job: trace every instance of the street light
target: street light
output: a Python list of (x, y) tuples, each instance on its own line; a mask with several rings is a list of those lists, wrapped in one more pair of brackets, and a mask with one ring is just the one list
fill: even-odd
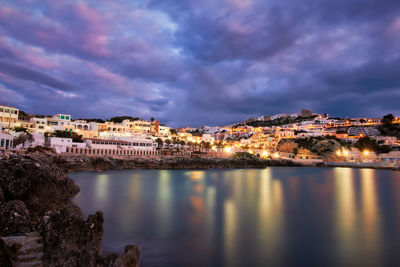
[(364, 150), (363, 153), (364, 156), (369, 156), (369, 150)]

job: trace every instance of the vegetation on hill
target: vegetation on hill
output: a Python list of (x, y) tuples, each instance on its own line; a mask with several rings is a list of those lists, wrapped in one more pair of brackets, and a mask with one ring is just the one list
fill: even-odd
[[(332, 153), (338, 149), (343, 146), (349, 146), (349, 143), (343, 142), (338, 139), (334, 137), (307, 137), (309, 138), (287, 139), (283, 139), (279, 142), (278, 146), (279, 150), (281, 149), (286, 152), (298, 151), (298, 149), (305, 149), (310, 151), (315, 154), (320, 155), (324, 155)], [(285, 151), (289, 149), (291, 151)]]
[(232, 157), (236, 159), (246, 159), (257, 160), (260, 159), (256, 156), (247, 152), (236, 152)]
[(393, 122), (395, 119), (395, 118), (392, 114), (388, 114), (388, 115), (383, 116), (382, 120), (382, 124), (378, 127), (378, 129), (384, 137), (385, 136), (394, 136), (398, 138), (400, 138), (400, 124), (398, 123), (394, 124)]
[(109, 120), (115, 123), (122, 123), (122, 121), (127, 120), (134, 121), (139, 120), (141, 119), (137, 117), (125, 116), (119, 116), (115, 117), (109, 118), (111, 119)]
[(278, 126), (282, 125), (298, 123), (299, 122), (313, 119), (319, 115), (311, 115), (313, 116), (305, 117), (300, 117), (302, 116), (294, 117), (283, 117), (268, 121), (261, 121), (257, 120), (249, 122), (243, 122), (239, 124), (234, 125), (234, 127), (242, 126), (247, 125), (247, 126), (260, 127), (265, 127)]
[(367, 136), (366, 137), (360, 138), (354, 145), (354, 147), (358, 148), (360, 151), (367, 150), (373, 151), (379, 154), (380, 153), (389, 153), (391, 150), (390, 146), (386, 145), (379, 145), (377, 141)]
[(53, 137), (66, 138), (72, 138), (72, 141), (75, 142), (83, 142), (82, 137), (82, 135), (78, 135), (78, 134), (74, 132), (60, 131), (58, 130), (53, 133), (52, 133), (49, 135)]

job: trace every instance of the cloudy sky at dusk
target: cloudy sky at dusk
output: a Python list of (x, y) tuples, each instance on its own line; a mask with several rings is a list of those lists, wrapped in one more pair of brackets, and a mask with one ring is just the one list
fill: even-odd
[(400, 0), (273, 0), (145, 0), (141, 1), (115, 0), (78, 1), (60, 0), (3, 0), (0, 4), (0, 103), (15, 106), (28, 112), (46, 114), (63, 113), (72, 114), (73, 118), (84, 117), (108, 118), (119, 115), (130, 115), (148, 119), (153, 116), (172, 126), (225, 124), (258, 115), (300, 111), (302, 107), (341, 116), (369, 116), (378, 117), (391, 112), (398, 114), (400, 110)]

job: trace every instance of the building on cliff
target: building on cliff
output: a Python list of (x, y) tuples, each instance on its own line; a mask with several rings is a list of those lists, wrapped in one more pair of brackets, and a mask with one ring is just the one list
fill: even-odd
[(0, 123), (0, 150), (7, 150), (13, 148), (13, 143), (14, 137), (12, 135), (8, 134), (2, 132), (2, 127)]
[(6, 106), (0, 105), (0, 124), (1, 124), (3, 128), (11, 128), (15, 127), (18, 121), (19, 110), (17, 108)]

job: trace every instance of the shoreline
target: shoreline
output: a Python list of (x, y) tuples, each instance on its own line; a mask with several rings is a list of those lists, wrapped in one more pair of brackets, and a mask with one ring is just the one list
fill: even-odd
[(109, 267), (138, 267), (140, 263), (140, 248), (136, 245), (126, 245), (124, 250), (121, 254), (113, 253), (104, 256), (101, 247), (104, 229), (103, 228), (104, 216), (102, 211), (98, 211), (94, 214), (84, 216), (79, 206), (73, 203), (73, 199), (81, 190), (68, 175), (68, 171), (57, 165), (58, 155), (47, 151), (38, 151), (22, 155), (8, 152), (0, 154), (0, 266), (10, 267), (15, 266), (86, 266)]
[[(123, 254), (112, 254), (104, 256), (101, 250), (104, 217), (101, 211), (84, 218), (81, 209), (72, 202), (73, 198), (79, 193), (80, 189), (68, 175), (70, 172), (87, 171), (128, 170), (190, 170), (221, 169), (258, 169), (270, 167), (292, 167), (333, 168), (324, 164), (301, 164), (282, 159), (276, 160), (217, 158), (175, 158), (167, 157), (156, 159), (145, 158), (127, 159), (74, 157), (61, 155), (46, 151), (38, 151), (32, 153), (20, 154), (8, 153), (0, 153), (0, 266), (14, 266), (20, 260), (24, 259), (26, 250), (24, 246), (37, 248), (33, 252), (35, 261), (40, 261), (45, 266), (50, 266), (67, 264), (86, 266), (113, 266), (117, 267), (132, 266), (139, 266), (140, 260), (140, 249), (135, 245), (127, 245)], [(399, 170), (395, 168), (381, 168), (381, 166), (373, 166), (377, 169)], [(351, 166), (354, 168), (368, 168), (365, 166)], [(350, 168), (350, 166), (333, 166)]]
[(70, 156), (62, 155), (57, 158), (55, 163), (61, 168), (69, 172), (88, 171), (123, 170), (144, 170), (148, 169), (163, 170), (191, 170), (222, 169), (248, 169), (253, 168), (257, 169), (271, 167), (308, 167), (313, 168), (317, 167), (324, 168), (365, 168), (372, 169), (400, 171), (400, 167), (389, 166), (365, 165), (346, 163), (337, 163), (333, 164), (321, 163), (315, 163), (309, 164), (295, 162), (285, 159), (245, 159), (223, 158), (201, 158), (173, 157), (146, 158), (124, 159), (119, 159), (108, 157), (97, 158), (82, 156)]

